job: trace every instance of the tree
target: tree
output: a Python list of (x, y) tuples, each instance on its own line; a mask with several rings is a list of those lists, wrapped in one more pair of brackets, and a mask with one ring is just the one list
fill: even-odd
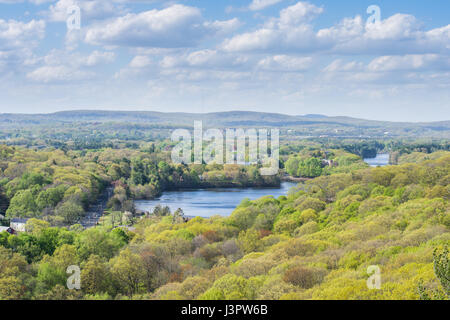
[(11, 200), (10, 205), (6, 213), (8, 218), (21, 217), (34, 217), (37, 213), (36, 208), (37, 208), (36, 204), (34, 200), (34, 196), (30, 190), (19, 190), (14, 196)]
[(305, 289), (308, 289), (312, 287), (320, 281), (320, 276), (317, 271), (312, 269), (300, 266), (299, 266), (288, 269), (285, 273), (283, 280), (286, 282)]
[(37, 298), (39, 300), (59, 300), (57, 301), (66, 300), (80, 300), (83, 298), (82, 293), (78, 290), (71, 290), (60, 284), (58, 284), (53, 287), (47, 292), (43, 294), (38, 295)]
[(246, 231), (241, 231), (239, 234), (238, 240), (239, 242), (239, 246), (243, 252), (247, 254), (253, 252), (258, 251), (262, 249), (262, 244), (259, 239), (260, 235), (259, 232), (253, 229), (250, 229)]
[(24, 273), (27, 265), (25, 258), (21, 254), (15, 253), (11, 250), (0, 246), (0, 277), (14, 276), (18, 276), (22, 273)]
[(141, 259), (139, 255), (132, 252), (128, 248), (121, 251), (119, 255), (110, 261), (111, 273), (114, 278), (117, 282), (122, 292), (126, 293), (130, 297), (134, 294), (142, 290), (144, 283), (145, 275), (144, 266)]
[(217, 280), (212, 287), (199, 297), (199, 299), (204, 300), (236, 300), (249, 299), (251, 300), (256, 298), (256, 286), (254, 286), (251, 280), (248, 280), (243, 277), (238, 276), (230, 274), (228, 274), (223, 277)]
[(300, 159), (296, 157), (290, 157), (286, 163), (285, 166), (286, 172), (292, 176), (297, 176), (299, 165)]
[(145, 284), (148, 291), (153, 291), (162, 285), (167, 281), (169, 272), (172, 271), (172, 266), (171, 262), (170, 255), (166, 246), (160, 245), (150, 245), (146, 244), (139, 248), (139, 253), (144, 267), (145, 275)]
[(434, 266), (435, 273), (446, 293), (447, 297), (450, 297), (450, 262), (448, 248), (446, 245), (442, 251), (435, 250), (433, 254)]
[(38, 288), (40, 292), (45, 292), (51, 289), (58, 284), (64, 286), (66, 285), (67, 276), (66, 271), (69, 266), (74, 265), (78, 265), (79, 262), (75, 247), (71, 245), (64, 244), (56, 249), (53, 256), (46, 255), (38, 265), (38, 276), (37, 276), (39, 288)]
[(154, 208), (153, 213), (153, 215), (162, 217), (167, 216), (169, 216), (171, 214), (170, 209), (168, 206), (164, 206), (164, 207), (159, 204)]
[(73, 224), (79, 220), (84, 213), (83, 207), (74, 201), (70, 200), (65, 202), (57, 206), (56, 211), (57, 215), (58, 215), (64, 218), (65, 222), (69, 224)]
[(9, 276), (5, 277), (0, 277), (0, 300), (17, 300), (22, 298), (25, 293), (25, 286), (24, 286), (19, 278), (15, 276)]
[(60, 230), (57, 228), (45, 228), (47, 229), (42, 229), (38, 237), (37, 238), (38, 243), (43, 252), (49, 255), (53, 255), (53, 254), (55, 250), (58, 246), (60, 239)]
[(32, 235), (39, 236), (43, 230), (50, 227), (50, 225), (49, 223), (45, 221), (33, 218), (28, 220), (25, 227), (26, 231), (32, 234)]
[(173, 217), (173, 222), (174, 224), (183, 223), (184, 221), (184, 213), (182, 209), (180, 208), (179, 208), (174, 212)]
[[(444, 293), (449, 300), (450, 296), (450, 262), (448, 248), (446, 244), (443, 249), (439, 250), (436, 248), (433, 253), (433, 258), (434, 270), (435, 274), (439, 281), (442, 286)], [(444, 297), (440, 290), (435, 289), (430, 292), (425, 288), (421, 280), (418, 285), (418, 289), (421, 300), (440, 300), (444, 299)]]
[(117, 254), (121, 247), (125, 245), (126, 243), (123, 238), (116, 233), (108, 232), (100, 228), (92, 228), (84, 230), (75, 240), (75, 244), (78, 250), (79, 254), (82, 259), (87, 259), (92, 253), (106, 259), (110, 259)]
[(298, 166), (297, 176), (304, 177), (308, 177), (312, 178), (320, 176), (322, 173), (322, 164), (320, 159), (314, 158), (308, 158), (310, 159), (303, 160), (299, 162), (299, 168)]
[(181, 292), (184, 298), (188, 300), (192, 300), (196, 299), (196, 298), (207, 290), (211, 284), (209, 280), (203, 277), (199, 276), (195, 276), (187, 279), (183, 282), (181, 288)]
[(42, 210), (46, 208), (53, 208), (63, 199), (65, 191), (68, 189), (68, 185), (60, 185), (60, 186), (53, 188), (49, 188), (40, 192), (36, 200), (36, 203), (40, 210)]
[(99, 293), (104, 293), (108, 291), (110, 287), (109, 278), (109, 272), (106, 265), (99, 256), (95, 255), (91, 255), (88, 260), (83, 267), (81, 273), (81, 286), (84, 293), (93, 295)]

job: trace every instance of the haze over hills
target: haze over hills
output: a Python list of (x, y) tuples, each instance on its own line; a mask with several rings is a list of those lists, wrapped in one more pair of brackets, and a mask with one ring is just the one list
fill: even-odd
[(8, 113), (0, 114), (0, 128), (6, 129), (24, 125), (32, 126), (34, 125), (41, 126), (84, 123), (91, 124), (95, 123), (99, 124), (110, 123), (135, 124), (155, 126), (159, 125), (174, 126), (193, 126), (194, 121), (202, 121), (204, 127), (217, 127), (221, 128), (230, 127), (274, 127), (286, 130), (291, 129), (303, 134), (318, 135), (350, 135), (385, 136), (389, 135), (396, 136), (416, 136), (442, 138), (450, 137), (450, 120), (437, 122), (423, 123), (394, 122), (360, 119), (343, 116), (327, 116), (318, 114), (300, 115), (296, 116), (274, 113), (235, 111), (198, 114), (200, 113), (167, 113), (151, 111), (113, 111), (91, 110), (75, 110), (44, 114), (16, 114)]
[(171, 123), (186, 122), (193, 120), (204, 120), (213, 121), (217, 124), (224, 124), (233, 121), (240, 121), (243, 123), (250, 121), (256, 123), (278, 123), (284, 121), (295, 122), (299, 121), (316, 122), (357, 123), (361, 125), (378, 125), (382, 124), (401, 125), (413, 125), (450, 126), (450, 120), (435, 122), (423, 122), (419, 123), (407, 122), (396, 122), (362, 119), (345, 116), (328, 116), (320, 114), (292, 115), (277, 113), (272, 113), (248, 111), (236, 111), (205, 113), (190, 113), (174, 112), (170, 113), (151, 111), (115, 111), (93, 110), (74, 110), (72, 111), (63, 111), (52, 113), (26, 114), (6, 113), (0, 113), (0, 121), (17, 120), (29, 121), (32, 120), (53, 120), (73, 122), (76, 121), (122, 121), (142, 122), (146, 121)]

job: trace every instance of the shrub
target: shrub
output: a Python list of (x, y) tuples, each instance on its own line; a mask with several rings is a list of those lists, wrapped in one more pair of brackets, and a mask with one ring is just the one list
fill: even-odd
[(283, 279), (284, 281), (293, 285), (298, 286), (302, 288), (307, 289), (311, 288), (322, 281), (324, 273), (318, 270), (301, 266), (297, 266), (289, 269), (285, 272)]

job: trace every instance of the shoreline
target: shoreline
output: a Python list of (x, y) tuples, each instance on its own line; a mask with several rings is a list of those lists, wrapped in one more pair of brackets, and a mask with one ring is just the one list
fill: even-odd
[(314, 178), (297, 177), (295, 177), (287, 175), (282, 177), (281, 176), (281, 181), (286, 182), (304, 182), (312, 180)]

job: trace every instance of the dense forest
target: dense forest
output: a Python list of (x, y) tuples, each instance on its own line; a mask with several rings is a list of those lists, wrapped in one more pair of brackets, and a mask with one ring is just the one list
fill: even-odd
[[(196, 218), (186, 221), (180, 213), (161, 208), (155, 214), (140, 218), (132, 228), (116, 228), (101, 226), (84, 230), (77, 224), (67, 227), (54, 227), (50, 222), (37, 219), (28, 220), (25, 232), (18, 235), (0, 232), (0, 299), (443, 299), (448, 298), (450, 288), (448, 280), (449, 271), (448, 254), (450, 219), (450, 153), (444, 152), (436, 159), (379, 168), (366, 168), (320, 176), (299, 185), (286, 196), (275, 198), (268, 196), (255, 201), (245, 200), (236, 208), (230, 217)], [(83, 161), (56, 151), (45, 154), (26, 150), (4, 147), (2, 151), (2, 175), (10, 179), (1, 183), (7, 198), (12, 197), (9, 215), (16, 213), (15, 206), (24, 204), (14, 199), (19, 193), (21, 198), (45, 203), (46, 207), (57, 211), (66, 203), (89, 201), (89, 194), (100, 191), (103, 181), (108, 181), (119, 168), (126, 167), (125, 162), (105, 164), (113, 153), (87, 153)], [(81, 269), (81, 291), (66, 289), (66, 270), (69, 265), (79, 265)], [(381, 290), (370, 290), (366, 283), (371, 274), (366, 271), (372, 264), (381, 268)], [(129, 172), (131, 181), (144, 183), (137, 173)], [(5, 161), (11, 161), (5, 169)]]
[(168, 152), (151, 147), (143, 151), (128, 149), (105, 149), (98, 151), (79, 151), (43, 150), (39, 151), (16, 147), (0, 146), (0, 199), (8, 208), (6, 212), (6, 219), (19, 217), (28, 218), (41, 218), (55, 225), (70, 225), (79, 221), (91, 203), (95, 202), (105, 188), (110, 185), (114, 187), (114, 194), (108, 202), (108, 207), (114, 211), (134, 211), (133, 199), (150, 199), (161, 194), (164, 190), (174, 190), (181, 188), (252, 187), (280, 186), (280, 176), (261, 176), (257, 165), (248, 166), (207, 164), (197, 165), (176, 165), (170, 164)]
[(367, 167), (367, 164), (357, 155), (346, 152), (341, 150), (329, 149), (326, 151), (316, 149), (308, 148), (296, 154), (290, 155), (284, 165), (285, 172), (293, 177), (314, 178), (323, 175), (327, 175), (335, 173), (341, 173), (348, 172)]
[[(193, 115), (178, 116), (170, 114), (86, 112), (46, 115), (0, 115), (0, 225), (8, 227), (13, 218), (27, 218), (24, 232), (0, 232), (0, 299), (348, 299), (449, 299), (450, 192), (450, 149), (447, 123), (413, 125), (364, 121), (359, 119), (236, 113), (201, 115), (208, 125), (280, 127), (280, 172), (274, 176), (260, 176), (261, 165), (173, 164), (170, 157), (174, 144), (169, 138), (174, 127), (191, 130)], [(300, 182), (287, 195), (276, 198), (270, 195), (256, 200), (244, 199), (229, 217), (217, 216), (206, 218), (184, 216), (183, 208), (173, 211), (160, 205), (147, 212), (135, 210), (134, 200), (159, 198), (165, 191), (206, 188), (251, 187), (278, 187), (283, 179)], [(69, 290), (66, 285), (68, 266), (78, 266), (81, 271), (81, 290)], [(389, 153), (391, 166), (371, 168), (362, 159), (373, 157), (379, 153)], [(373, 290), (367, 285), (375, 271), (380, 278), (380, 289)], [(97, 215), (92, 223), (86, 223), (94, 210)]]

